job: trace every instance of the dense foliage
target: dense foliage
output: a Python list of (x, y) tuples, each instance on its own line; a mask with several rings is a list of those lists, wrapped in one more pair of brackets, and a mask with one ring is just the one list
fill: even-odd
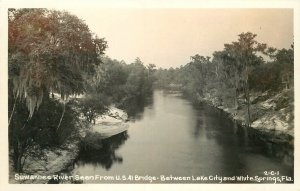
[[(76, 114), (67, 102), (69, 97), (73, 95), (82, 94), (86, 88), (86, 76), (95, 74), (95, 69), (100, 63), (99, 57), (104, 51), (107, 46), (105, 39), (100, 39), (91, 33), (87, 25), (75, 16), (65, 12), (43, 9), (10, 9), (8, 21), (8, 39), (9, 45), (8, 49), (9, 89), (9, 121), (10, 145), (13, 149), (14, 161), (16, 171), (21, 171), (25, 158), (26, 149), (32, 145), (37, 144), (44, 146), (51, 144), (60, 144), (71, 134), (76, 118)], [(60, 95), (60, 99), (55, 99), (54, 94)]]
[(251, 93), (260, 91), (278, 92), (287, 89), (293, 88), (293, 83), (294, 49), (293, 45), (288, 49), (284, 49), (278, 50), (256, 41), (256, 35), (249, 32), (240, 34), (238, 40), (229, 44), (225, 44), (223, 50), (214, 52), (212, 58), (199, 55), (198, 54), (191, 57), (191, 62), (179, 68), (173, 69), (158, 69), (155, 74), (157, 80), (155, 86), (165, 88), (179, 87), (183, 91), (196, 99), (207, 97), (211, 97), (215, 98), (219, 105), (223, 105), (226, 107), (237, 109), (243, 105), (247, 106), (247, 117), (248, 125), (252, 123), (251, 114), (251, 100), (250, 102)]
[(136, 100), (144, 101), (142, 100), (148, 97), (147, 96), (151, 94), (153, 88), (155, 65), (151, 64), (145, 66), (143, 62), (138, 58), (131, 64), (127, 64), (123, 61), (114, 60), (108, 57), (103, 57), (102, 60), (103, 63), (96, 69), (96, 73), (89, 81), (89, 85), (86, 97), (83, 101), (80, 107), (82, 112), (87, 119), (91, 122), (99, 115), (105, 111), (109, 105), (113, 104), (120, 108), (127, 109), (126, 105), (128, 105), (131, 101)]
[(37, 146), (41, 148), (60, 146), (80, 131), (82, 116), (89, 122), (94, 122), (99, 115), (106, 111), (109, 105), (114, 104), (121, 108), (131, 100), (143, 99), (152, 92), (153, 74), (155, 70), (155, 65), (151, 64), (147, 66), (138, 58), (131, 64), (111, 59), (102, 55), (107, 47), (106, 41), (91, 33), (87, 25), (77, 17), (66, 12), (43, 9), (10, 9), (8, 21), (9, 25), (8, 71), (9, 97), (9, 138), (10, 152), (12, 156), (15, 170), (21, 172), (30, 149)]
[(95, 37), (89, 30), (88, 26), (75, 16), (69, 14), (65, 12), (51, 11), (44, 9), (22, 9), (18, 10), (10, 10), (9, 15), (9, 79), (13, 84), (13, 92), (16, 99), (19, 98), (25, 100), (31, 117), (41, 103), (44, 96), (48, 96), (49, 92), (54, 92), (60, 94), (63, 99), (67, 99), (69, 95), (80, 94), (84, 92), (84, 75), (92, 73), (95, 66), (100, 63), (98, 56), (103, 53), (106, 47), (106, 42), (102, 39)]

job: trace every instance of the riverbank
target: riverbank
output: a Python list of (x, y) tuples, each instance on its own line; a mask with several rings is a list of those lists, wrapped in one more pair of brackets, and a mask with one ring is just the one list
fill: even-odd
[[(250, 109), (252, 122), (251, 123), (251, 128), (255, 129), (261, 132), (261, 133), (270, 135), (274, 138), (270, 141), (281, 143), (282, 142), (286, 142), (293, 146), (294, 132), (294, 102), (293, 89), (285, 90), (278, 93), (265, 92), (261, 93), (252, 93), (250, 98), (251, 104)], [(226, 106), (212, 93), (207, 93), (202, 97), (198, 95), (196, 99), (199, 102), (204, 102), (227, 113), (227, 114), (239, 124), (245, 126), (247, 123), (247, 107), (245, 101), (243, 101), (243, 98), (239, 97), (238, 101), (240, 106), (236, 110), (236, 108)]]
[[(27, 157), (23, 169), (24, 172), (19, 174), (14, 172), (12, 165), (10, 165), (9, 183), (16, 184), (45, 184), (53, 180), (54, 176), (59, 175), (64, 171), (69, 169), (71, 167), (79, 152), (80, 148), (81, 136), (77, 136), (69, 139), (62, 145), (59, 147), (52, 147), (41, 149), (40, 147), (36, 146), (26, 152)], [(41, 178), (34, 178), (33, 176), (44, 176), (44, 178), (40, 177)], [(9, 164), (13, 164), (12, 159)], [(30, 179), (29, 175), (33, 175)]]
[[(72, 180), (57, 181), (55, 176), (63, 175), (69, 175), (68, 172), (70, 172), (73, 168), (74, 161), (77, 157), (83, 144), (96, 147), (102, 146), (96, 143), (102, 138), (96, 131), (95, 125), (88, 124), (82, 121), (77, 124), (78, 131), (73, 133), (65, 142), (64, 144), (57, 147), (41, 148), (37, 145), (31, 147), (26, 153), (26, 160), (23, 169), (24, 172), (19, 174), (14, 172), (12, 164), (13, 164), (12, 157), (10, 157), (9, 168), (9, 183), (14, 184), (33, 184), (60, 183), (77, 183)], [(105, 125), (106, 127), (110, 126), (113, 127), (117, 125), (123, 125), (127, 119), (127, 114), (122, 110), (118, 109), (114, 107), (110, 107), (108, 111), (104, 114), (97, 118), (96, 122), (98, 126)], [(38, 178), (33, 176), (41, 176)]]
[(122, 110), (115, 107), (110, 107), (106, 114), (100, 116), (95, 120), (95, 124), (91, 125), (89, 129), (86, 130), (85, 135), (82, 140), (81, 143), (83, 148), (98, 149), (102, 148), (102, 140), (123, 132), (127, 130), (129, 126), (126, 122), (128, 120), (128, 116), (126, 112)]

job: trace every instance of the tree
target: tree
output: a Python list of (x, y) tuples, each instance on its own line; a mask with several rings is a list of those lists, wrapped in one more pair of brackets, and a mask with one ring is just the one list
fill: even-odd
[(88, 26), (75, 16), (65, 12), (55, 11), (43, 9), (21, 9), (17, 10), (10, 10), (9, 25), (9, 55), (8, 59), (9, 69), (9, 79), (13, 84), (13, 92), (15, 100), (20, 99), (26, 100), (26, 104), (29, 111), (29, 118), (33, 116), (34, 111), (38, 108), (42, 101), (44, 96), (49, 96), (50, 92), (60, 93), (62, 99), (67, 99), (69, 95), (80, 94), (84, 93), (84, 73), (88, 74), (93, 72), (95, 66), (99, 64), (98, 56), (101, 55), (107, 46), (105, 41), (94, 36), (89, 30)]
[(258, 56), (258, 53), (265, 53), (266, 48), (267, 48), (266, 44), (262, 44), (256, 41), (255, 39), (257, 35), (249, 32), (245, 33), (241, 33), (237, 42), (233, 42), (230, 44), (225, 44), (225, 51), (229, 52), (228, 53), (228, 56), (234, 61), (236, 70), (238, 74), (237, 80), (240, 81), (239, 85), (242, 89), (244, 92), (244, 96), (246, 101), (247, 107), (247, 118), (248, 124), (250, 127), (251, 123), (250, 100), (249, 77), (252, 67), (258, 65), (263, 62), (263, 58), (260, 56)]
[(266, 54), (272, 59), (270, 61), (255, 68), (255, 69), (250, 75), (251, 85), (250, 83), (250, 88), (258, 90), (267, 90), (278, 91), (284, 88), (289, 89), (293, 86), (294, 70), (294, 49), (292, 44), (290, 49), (284, 49), (286, 48), (281, 49), (269, 48), (267, 49)]
[[(95, 66), (99, 65), (100, 61), (99, 56), (103, 53), (107, 46), (106, 41), (92, 34), (86, 24), (75, 16), (65, 12), (43, 9), (10, 9), (8, 20), (8, 61), (9, 77), (8, 81), (9, 85), (9, 120), (10, 132), (17, 136), (10, 136), (10, 141), (14, 146), (15, 169), (20, 172), (22, 168), (20, 161), (26, 149), (27, 142), (35, 139), (34, 134), (42, 128), (35, 121), (43, 120), (38, 118), (33, 119), (35, 114), (39, 116), (39, 107), (43, 104), (55, 105), (50, 99), (50, 94), (59, 93), (62, 100), (66, 100), (71, 95), (82, 94), (85, 90), (86, 84), (85, 82), (86, 76), (93, 74)], [(56, 121), (56, 132), (59, 128), (63, 122), (63, 118), (66, 112), (66, 104), (64, 104), (59, 118), (55, 117), (51, 118)], [(25, 131), (26, 128), (26, 134), (16, 133)], [(23, 109), (27, 107), (28, 113)], [(14, 113), (17, 113), (13, 121)], [(54, 106), (55, 111), (59, 110)], [(50, 126), (48, 123), (45, 128)], [(22, 115), (19, 115), (21, 111)]]
[(182, 75), (178, 75), (176, 74), (176, 70), (172, 71), (174, 78), (177, 76), (181, 76), (183, 78), (181, 81), (182, 85), (185, 89), (185, 92), (188, 92), (192, 94), (196, 94), (202, 96), (206, 91), (208, 80), (209, 73), (210, 71), (208, 70), (210, 66), (211, 62), (209, 57), (199, 56), (201, 55), (197, 54), (191, 57), (191, 61), (187, 65), (180, 69)]
[(294, 45), (292, 44), (290, 49), (282, 49), (277, 51), (275, 57), (275, 62), (281, 69), (280, 75), (281, 77), (281, 81), (283, 84), (285, 89), (290, 89), (292, 85), (293, 87), (294, 71)]
[(147, 87), (146, 89), (147, 72), (143, 62), (137, 57), (134, 62), (130, 64), (127, 68), (128, 76), (126, 83), (126, 88), (127, 94), (131, 97), (141, 97), (145, 95)]
[(213, 72), (215, 76), (217, 82), (216, 83), (216, 87), (218, 95), (217, 95), (220, 99), (222, 103), (220, 104), (224, 104), (230, 107), (231, 107), (234, 102), (234, 107), (237, 111), (238, 107), (238, 103), (239, 85), (239, 80), (240, 82), (238, 68), (237, 69), (236, 64), (234, 61), (229, 55), (229, 53), (225, 50), (222, 51), (217, 51), (213, 53), (213, 57), (212, 64), (214, 67)]

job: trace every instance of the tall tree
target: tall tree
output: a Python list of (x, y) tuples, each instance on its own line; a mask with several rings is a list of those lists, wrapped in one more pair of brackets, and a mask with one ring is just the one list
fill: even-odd
[(8, 59), (9, 69), (9, 80), (11, 80), (13, 85), (13, 91), (15, 99), (25, 99), (29, 113), (30, 118), (42, 102), (44, 96), (49, 96), (50, 92), (60, 93), (62, 99), (67, 99), (69, 95), (80, 94), (84, 92), (84, 78), (85, 74), (93, 72), (95, 66), (99, 64), (98, 56), (103, 53), (107, 46), (105, 41), (93, 35), (86, 24), (75, 16), (65, 12), (42, 9), (20, 9), (16, 10), (9, 10), (9, 55)]
[[(10, 137), (10, 141), (13, 146), (14, 152), (15, 169), (18, 171), (22, 170), (21, 160), (26, 150), (28, 143), (38, 136), (35, 133), (41, 131), (42, 127), (48, 128), (53, 125), (53, 121), (41, 121), (43, 117), (54, 120), (57, 125), (56, 131), (61, 125), (67, 109), (64, 103), (62, 109), (61, 116), (57, 118), (59, 109), (57, 109), (55, 102), (50, 100), (50, 93), (57, 93), (61, 95), (61, 99), (65, 100), (71, 95), (82, 94), (85, 90), (85, 78), (94, 72), (94, 68), (100, 63), (99, 57), (104, 51), (107, 46), (106, 41), (97, 37), (91, 33), (87, 25), (75, 16), (65, 12), (43, 9), (10, 9), (8, 17), (8, 61), (9, 77), (8, 81), (9, 85), (9, 132), (14, 135)], [(38, 113), (40, 105), (46, 106), (41, 113), (46, 112), (49, 116), (50, 109), (53, 109), (53, 117), (45, 116)], [(16, 112), (15, 120), (11, 120)], [(35, 113), (37, 113), (37, 117), (33, 117)]]
[(225, 44), (225, 51), (229, 52), (228, 53), (228, 56), (234, 61), (236, 70), (240, 76), (236, 79), (240, 79), (240, 87), (243, 89), (247, 107), (247, 117), (248, 125), (250, 126), (251, 125), (250, 96), (249, 81), (249, 77), (252, 67), (259, 64), (263, 62), (263, 58), (260, 56), (258, 56), (258, 53), (265, 53), (266, 48), (267, 48), (266, 44), (259, 43), (255, 39), (257, 35), (249, 32), (245, 33), (241, 33), (237, 42), (233, 42), (230, 44)]
[(224, 104), (230, 107), (232, 106), (232, 103), (234, 103), (234, 107), (237, 111), (238, 107), (238, 103), (239, 83), (239, 74), (238, 69), (235, 62), (233, 58), (230, 57), (228, 52), (225, 50), (221, 51), (218, 51), (214, 52), (213, 57), (212, 63), (214, 67), (213, 72), (217, 81), (216, 86), (217, 91), (222, 103), (220, 104)]

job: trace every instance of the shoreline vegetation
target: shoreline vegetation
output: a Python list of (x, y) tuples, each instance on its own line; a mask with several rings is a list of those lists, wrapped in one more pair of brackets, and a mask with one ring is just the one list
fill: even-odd
[(221, 51), (215, 51), (212, 58), (199, 55), (191, 56), (191, 61), (185, 65), (177, 68), (164, 69), (160, 68), (155, 72), (156, 80), (154, 86), (157, 88), (175, 90), (180, 90), (196, 103), (201, 102), (205, 102), (224, 111), (241, 125), (258, 129), (274, 135), (272, 136), (281, 136), (293, 145), (294, 131), (294, 48), (293, 43), (290, 49), (277, 49), (256, 41), (256, 35), (249, 32), (240, 34), (238, 40), (229, 44), (224, 44), (224, 49)]
[[(191, 61), (178, 68), (161, 69), (152, 64), (145, 64), (138, 57), (130, 64), (107, 57), (104, 52), (108, 47), (109, 42), (92, 33), (87, 25), (79, 18), (66, 12), (43, 9), (8, 9), (8, 28), (8, 98), (9, 160), (9, 183), (56, 183), (51, 180), (15, 180), (15, 174), (32, 174), (49, 175), (68, 172), (77, 156), (87, 134), (95, 134), (92, 127), (99, 123), (98, 119), (105, 116), (109, 118), (113, 117), (111, 124), (116, 125), (124, 124), (139, 112), (143, 112), (143, 104), (152, 93), (154, 89), (179, 90), (190, 97), (197, 104), (204, 102), (227, 113), (234, 120), (243, 126), (256, 129), (271, 136), (271, 141), (280, 144), (288, 144), (293, 148), (294, 130), (294, 48), (293, 43), (290, 49), (277, 49), (256, 41), (256, 35), (249, 32), (238, 34), (238, 40), (229, 44), (224, 44), (224, 50), (213, 52), (213, 57), (207, 57), (197, 54), (191, 57)], [(112, 105), (128, 117), (108, 114)], [(142, 105), (139, 111), (132, 111), (131, 105)], [(95, 141), (91, 139), (89, 145), (95, 145)]]
[[(74, 183), (81, 183), (71, 179), (69, 180), (63, 180), (59, 181), (53, 176), (70, 175), (69, 173), (73, 168), (74, 162), (78, 156), (81, 148), (89, 148), (98, 149), (102, 147), (101, 136), (96, 130), (99, 126), (121, 126), (125, 124), (127, 119), (127, 114), (122, 110), (118, 109), (114, 107), (110, 107), (110, 109), (104, 114), (98, 117), (98, 125), (91, 124), (87, 124), (84, 119), (79, 123), (77, 124), (80, 129), (80, 132), (72, 134), (64, 144), (59, 147), (51, 147), (44, 149), (37, 147), (31, 150), (26, 163), (23, 168), (25, 173), (14, 173), (13, 166), (10, 166), (10, 172), (9, 179), (10, 183), (17, 183), (28, 184), (32, 183), (36, 184), (57, 183), (63, 184)], [(29, 175), (37, 176), (37, 175), (46, 177), (41, 179), (33, 178), (20, 178), (23, 176), (31, 176)], [(33, 152), (44, 152), (43, 157), (36, 156)], [(82, 128), (82, 124), (90, 126)], [(51, 179), (47, 178), (49, 175)], [(12, 161), (9, 162), (12, 164)]]

